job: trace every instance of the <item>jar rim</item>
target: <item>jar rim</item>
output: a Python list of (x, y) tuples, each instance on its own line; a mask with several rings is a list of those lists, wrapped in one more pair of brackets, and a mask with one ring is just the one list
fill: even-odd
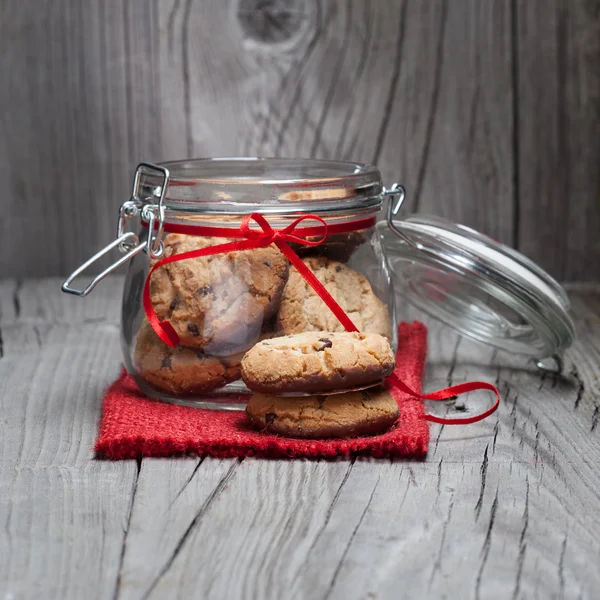
[[(342, 212), (379, 207), (382, 201), (382, 185), (380, 171), (374, 166), (365, 163), (301, 158), (224, 157), (216, 158), (186, 159), (159, 163), (170, 173), (164, 200), (166, 210), (190, 212), (241, 214), (251, 212), (269, 213)], [(142, 169), (138, 194), (143, 201), (151, 202), (155, 187), (160, 184), (160, 177), (155, 171)]]

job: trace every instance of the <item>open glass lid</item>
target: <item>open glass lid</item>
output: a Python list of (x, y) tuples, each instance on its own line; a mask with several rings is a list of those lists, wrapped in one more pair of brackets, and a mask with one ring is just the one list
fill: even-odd
[(385, 193), (390, 197), (387, 222), (380, 222), (378, 226), (394, 279), (396, 292), (409, 302), (469, 337), (505, 350), (533, 357), (540, 368), (562, 371), (562, 353), (573, 341), (576, 331), (569, 315), (570, 305), (566, 293), (557, 282), (533, 262), (518, 252), (469, 228), (437, 217), (414, 215), (404, 220), (395, 219), (404, 198), (404, 190), (398, 186)]

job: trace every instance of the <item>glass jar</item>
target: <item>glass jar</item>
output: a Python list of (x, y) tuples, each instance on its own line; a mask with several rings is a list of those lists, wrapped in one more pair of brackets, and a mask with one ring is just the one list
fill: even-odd
[[(101, 279), (122, 264), (129, 262), (122, 303), (121, 337), (125, 366), (145, 394), (161, 400), (200, 407), (233, 409), (244, 407), (247, 390), (240, 378), (240, 362), (245, 352), (260, 340), (306, 331), (340, 331), (351, 329), (385, 335), (396, 348), (396, 327), (391, 266), (398, 293), (464, 334), (492, 345), (538, 358), (553, 357), (559, 369), (561, 352), (571, 343), (574, 334), (566, 295), (555, 281), (520, 254), (469, 229), (434, 218), (412, 217), (403, 221), (395, 221), (404, 199), (404, 189), (396, 184), (386, 191), (377, 167), (358, 163), (300, 159), (233, 158), (189, 160), (160, 164), (141, 163), (136, 170), (131, 199), (121, 206), (117, 239), (76, 270), (63, 285), (63, 291), (86, 296)], [(117, 246), (124, 255), (81, 290), (71, 285), (76, 277)], [(388, 200), (387, 223), (377, 222), (384, 200)], [(127, 231), (136, 221), (136, 231)]]
[[(121, 336), (125, 366), (145, 395), (167, 401), (213, 408), (238, 408), (248, 390), (240, 379), (240, 359), (258, 340), (307, 331), (342, 331), (346, 329), (298, 269), (309, 269), (360, 331), (385, 335), (395, 350), (396, 336), (391, 279), (375, 224), (383, 199), (380, 171), (368, 165), (327, 161), (271, 159), (208, 159), (166, 163), (159, 166), (143, 164), (137, 170), (131, 200), (122, 207), (119, 228), (120, 247), (130, 259), (122, 303)], [(124, 232), (133, 217), (141, 217), (142, 227), (133, 235)]]

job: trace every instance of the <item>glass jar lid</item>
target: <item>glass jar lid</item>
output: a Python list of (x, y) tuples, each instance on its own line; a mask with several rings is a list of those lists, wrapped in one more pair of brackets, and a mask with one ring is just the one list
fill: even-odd
[[(515, 250), (469, 228), (438, 217), (414, 215), (404, 220), (394, 221), (392, 216), (400, 209), (389, 204), (388, 223), (378, 223), (383, 243), (396, 284), (396, 291), (409, 302), (469, 337), (502, 349), (534, 358), (541, 369), (562, 370), (562, 353), (573, 341), (575, 334), (574, 324), (569, 314), (570, 306), (568, 298), (562, 287), (536, 264)], [(549, 357), (554, 359), (554, 365), (548, 364)]]
[[(306, 159), (248, 158), (229, 158), (197, 159), (160, 163), (159, 167), (168, 172), (168, 182), (164, 195), (164, 205), (167, 213), (201, 212), (205, 214), (246, 214), (252, 212), (286, 214), (313, 212), (323, 213), (365, 210), (379, 207), (382, 201), (381, 175), (378, 169), (370, 165), (352, 162)], [(164, 176), (155, 166), (142, 164), (137, 195), (140, 199), (150, 201), (163, 184)]]

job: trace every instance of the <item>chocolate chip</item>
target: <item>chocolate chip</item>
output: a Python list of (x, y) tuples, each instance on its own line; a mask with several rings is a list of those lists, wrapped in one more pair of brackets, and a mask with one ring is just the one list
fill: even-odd
[(272, 265), (270, 261), (266, 260), (264, 260), (263, 263), (266, 267), (271, 267)]
[(166, 369), (171, 369), (172, 363), (172, 359), (171, 355), (167, 355), (163, 360), (161, 366), (161, 368)]
[(205, 285), (197, 289), (197, 295), (203, 297), (208, 295), (212, 293), (212, 287), (209, 285)]
[(170, 306), (170, 310), (173, 311), (177, 308), (178, 304), (178, 298), (174, 298), (171, 303)]
[(318, 348), (317, 351), (324, 351), (324, 349), (332, 347), (332, 341), (326, 338), (320, 338), (319, 341), (320, 342), (323, 344), (322, 347)]
[(265, 416), (265, 420), (267, 425), (273, 424), (277, 416), (275, 413), (267, 413)]
[(338, 273), (342, 271), (342, 266), (340, 265), (338, 265), (335, 267), (335, 271), (338, 272)]
[(200, 334), (198, 329), (196, 325), (192, 323), (188, 323), (187, 328), (188, 332), (192, 335), (196, 337), (198, 337)]
[(371, 400), (371, 396), (370, 395), (366, 390), (362, 390), (361, 392), (363, 401), (369, 401)]
[(323, 408), (324, 403), (327, 399), (327, 396), (323, 395), (317, 395), (316, 398), (319, 403), (319, 408)]

